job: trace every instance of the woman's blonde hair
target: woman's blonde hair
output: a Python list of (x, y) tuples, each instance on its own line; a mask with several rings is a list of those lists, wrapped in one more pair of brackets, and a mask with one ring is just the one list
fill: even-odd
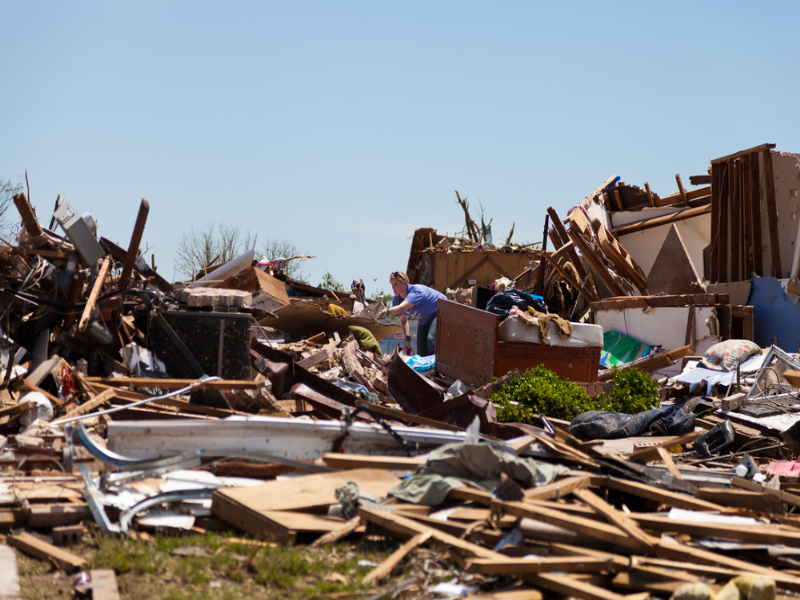
[(390, 280), (394, 279), (395, 280), (401, 283), (408, 283), (409, 279), (405, 272), (401, 271), (396, 271), (391, 273)]

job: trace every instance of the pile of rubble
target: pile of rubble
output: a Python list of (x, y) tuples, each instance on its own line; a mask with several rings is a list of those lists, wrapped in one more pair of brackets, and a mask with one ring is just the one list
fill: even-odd
[[(732, 580), (751, 597), (799, 593), (800, 424), (800, 319), (795, 318), (800, 258), (790, 220), (777, 217), (799, 211), (800, 159), (766, 145), (712, 161), (708, 174), (690, 178), (695, 187), (664, 197), (612, 177), (562, 218), (549, 207), (542, 246), (487, 240), (488, 227), (472, 220), (465, 200), (466, 236), (441, 236), (432, 229), (418, 229), (411, 244), (408, 278), (446, 293), (437, 315), (437, 354), (428, 365), (397, 349), (401, 328), (386, 317), (383, 299), (368, 300), (359, 280), (345, 296), (284, 276), (281, 261), (258, 261), (252, 251), (222, 265), (206, 268), (190, 282), (167, 283), (138, 253), (149, 207), (143, 200), (128, 249), (98, 236), (93, 219), (62, 202), (45, 229), (22, 193), (13, 198), (23, 223), (15, 246), (0, 248), (2, 352), (0, 398), (0, 516), (10, 545), (74, 572), (85, 562), (62, 548), (89, 526), (113, 536), (144, 530), (237, 530), (280, 544), (326, 544), (353, 536), (383, 535), (405, 543), (362, 582), (375, 596), (448, 592), (496, 598), (535, 598), (551, 593), (580, 598), (668, 597), (687, 584), (705, 583), (715, 593)], [(538, 364), (580, 385), (591, 397), (607, 392), (614, 374), (635, 368), (651, 373), (661, 386), (661, 407), (634, 415), (584, 413), (571, 422), (546, 413), (527, 423), (500, 422), (492, 395)], [(415, 579), (379, 586), (404, 559), (423, 545), (445, 550), (452, 561), (452, 579), (439, 589)]]

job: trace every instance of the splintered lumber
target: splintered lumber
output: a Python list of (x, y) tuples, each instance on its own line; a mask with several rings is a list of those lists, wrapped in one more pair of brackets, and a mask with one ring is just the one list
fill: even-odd
[(613, 478), (598, 478), (592, 477), (592, 484), (623, 492), (661, 504), (665, 504), (671, 507), (700, 511), (723, 511), (722, 506), (686, 495), (673, 492), (638, 482)]
[(315, 540), (311, 545), (311, 547), (317, 547), (327, 543), (334, 543), (346, 537), (358, 529), (361, 525), (361, 519), (357, 516), (347, 522), (339, 528), (328, 533)]
[(420, 466), (424, 466), (427, 462), (424, 457), (377, 456), (373, 455), (361, 455), (334, 453), (323, 453), (322, 460), (325, 465), (339, 469), (376, 469), (399, 470), (415, 470)]
[(702, 215), (711, 213), (711, 204), (692, 208), (682, 209), (670, 214), (645, 220), (613, 228), (609, 231), (617, 237), (624, 235), (653, 228)]
[(92, 600), (120, 600), (115, 573), (112, 569), (91, 569), (90, 575), (92, 586)]
[(68, 412), (62, 417), (66, 419), (90, 413), (112, 399), (116, 394), (116, 390), (112, 389), (109, 389), (104, 391), (92, 399), (78, 407)]
[(575, 245), (580, 251), (582, 255), (608, 288), (614, 296), (623, 296), (627, 295), (617, 283), (606, 267), (602, 260), (596, 253), (589, 243), (584, 239), (579, 226), (576, 225), (574, 220), (567, 231)]
[(463, 428), (436, 420), (423, 417), (400, 410), (392, 409), (385, 406), (369, 402), (359, 398), (355, 403), (357, 407), (363, 406), (375, 412), (410, 423), (427, 426), (436, 429), (441, 429), (451, 431), (463, 431)]
[(683, 477), (674, 462), (669, 451), (665, 448), (659, 445), (656, 449), (660, 458), (665, 465), (670, 474), (671, 474), (677, 479), (683, 480)]
[(366, 584), (379, 581), (390, 573), (411, 551), (425, 543), (433, 535), (433, 531), (424, 531), (414, 536), (395, 551), (377, 567), (370, 572), (363, 578), (362, 582)]
[(633, 538), (637, 539), (647, 546), (652, 547), (655, 542), (654, 538), (642, 531), (638, 524), (593, 493), (587, 489), (577, 489), (572, 492), (574, 496), (612, 524), (620, 528)]
[(472, 559), (467, 561), (467, 572), (488, 575), (519, 575), (555, 571), (575, 573), (586, 572), (599, 572), (605, 570), (614, 565), (610, 559), (577, 556), (575, 557), (538, 557), (534, 559), (513, 558), (507, 557), (502, 560), (490, 559)]
[(100, 293), (103, 287), (104, 282), (109, 270), (111, 262), (111, 258), (107, 255), (103, 261), (87, 302), (85, 306), (77, 328), (81, 332), (85, 332)]
[[(576, 270), (581, 281), (587, 281), (587, 290), (595, 299), (599, 299), (590, 277), (587, 279), (587, 273), (575, 250), (574, 245), (571, 245), (568, 250), (568, 256)], [(571, 243), (566, 229), (555, 211), (552, 207), (548, 207), (547, 211), (556, 232), (559, 237), (564, 243), (559, 245), (560, 249), (564, 244)]]
[(26, 230), (31, 236), (35, 238), (42, 235), (43, 231), (24, 192), (13, 196), (13, 200), (22, 219)]
[(41, 540), (26, 532), (23, 532), (17, 535), (11, 535), (7, 537), (8, 544), (16, 548), (22, 552), (44, 561), (52, 561), (69, 573), (82, 569), (85, 564), (85, 560), (62, 549)]
[(585, 298), (589, 302), (594, 302), (595, 297), (578, 283), (567, 270), (560, 266), (556, 260), (547, 254), (542, 255), (565, 280), (568, 283)]
[(663, 516), (647, 515), (639, 513), (634, 513), (629, 516), (643, 527), (658, 531), (673, 531), (699, 537), (708, 537), (746, 543), (783, 544), (796, 548), (800, 547), (800, 530), (783, 526), (760, 524), (756, 527), (746, 525), (720, 524), (697, 521), (689, 521), (673, 519)]
[(129, 246), (124, 260), (122, 273), (121, 273), (118, 286), (120, 290), (126, 290), (130, 282), (134, 265), (138, 252), (149, 210), (149, 204), (146, 200), (142, 199)]

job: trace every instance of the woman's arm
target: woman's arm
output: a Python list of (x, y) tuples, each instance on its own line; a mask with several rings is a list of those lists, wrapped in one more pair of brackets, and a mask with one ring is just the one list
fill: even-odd
[(401, 325), (403, 332), (404, 338), (408, 337), (410, 334), (408, 319), (402, 316), (400, 318)]
[[(399, 315), (414, 307), (414, 305), (406, 300), (403, 300), (401, 303), (388, 309), (389, 314), (394, 315)], [(400, 318), (403, 319), (403, 317)]]

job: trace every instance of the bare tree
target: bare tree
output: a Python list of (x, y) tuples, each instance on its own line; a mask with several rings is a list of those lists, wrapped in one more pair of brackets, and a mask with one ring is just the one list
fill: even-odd
[[(262, 256), (272, 260), (279, 258), (289, 258), (308, 253), (299, 251), (298, 246), (290, 240), (285, 238), (267, 238), (261, 248)], [(287, 276), (300, 280), (307, 279), (301, 269), (307, 258), (297, 258), (287, 263), (284, 272)]]
[(178, 240), (175, 264), (177, 270), (182, 277), (190, 278), (203, 268), (225, 263), (235, 258), (255, 246), (258, 234), (254, 236), (247, 230), (243, 237), (240, 229), (224, 224), (209, 223), (202, 229), (196, 230), (192, 228), (188, 234), (183, 234)]
[[(190, 278), (206, 267), (223, 264), (251, 249), (255, 249), (258, 241), (258, 234), (253, 234), (248, 230), (243, 233), (241, 229), (230, 225), (209, 223), (204, 228), (195, 230), (193, 227), (188, 234), (183, 234), (178, 240), (175, 263), (176, 269), (180, 276)], [(269, 259), (290, 258), (300, 254), (295, 244), (288, 239), (268, 238), (256, 253), (257, 260), (264, 256)], [(298, 279), (304, 278), (299, 268), (306, 259), (299, 258), (288, 262), (284, 271), (288, 276)]]
[(13, 206), (13, 196), (18, 193), (22, 192), (24, 188), (21, 182), (15, 186), (11, 185), (11, 180), (0, 178), (0, 236), (7, 239), (13, 235), (15, 230), (19, 223), (18, 216)]

